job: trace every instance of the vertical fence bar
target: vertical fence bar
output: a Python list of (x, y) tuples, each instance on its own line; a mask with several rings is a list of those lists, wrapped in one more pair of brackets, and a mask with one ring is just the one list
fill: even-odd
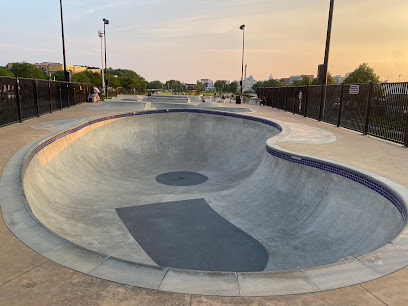
[(22, 113), (20, 97), (20, 85), (18, 77), (16, 77), (15, 91), (17, 107), (18, 107), (18, 113), (19, 121), (22, 122)]
[(404, 147), (408, 147), (408, 112), (406, 112), (405, 115), (405, 134)]
[(306, 88), (305, 102), (304, 111), (304, 117), (307, 117), (307, 109), (308, 105), (309, 91), (309, 85), (307, 85)]
[(295, 85), (294, 96), (292, 111), (293, 114), (295, 114), (296, 97), (297, 87), (297, 85)]
[(61, 81), (59, 84), (59, 97), (60, 105), (60, 109), (61, 111), (63, 107), (62, 100), (62, 94)]
[(281, 105), (280, 96), (281, 87), (279, 87), (278, 92), (278, 103), (277, 108), (280, 109), (280, 103)]
[(51, 93), (51, 82), (52, 81), (48, 80), (48, 91), (49, 101), (50, 113), (52, 113), (52, 108)]
[(369, 85), (369, 92), (367, 101), (366, 106), (365, 117), (365, 121), (364, 126), (363, 135), (367, 135), (368, 131), (369, 121), (370, 112), (372, 95), (373, 89), (373, 82), (370, 82)]
[(343, 97), (344, 83), (342, 83), (340, 89), (341, 93), (340, 91), (340, 94), (339, 109), (337, 121), (337, 127), (340, 127), (341, 121), (342, 112), (343, 106)]
[(286, 87), (285, 96), (284, 111), (286, 111), (287, 105), (287, 100), (288, 96), (287, 98), (288, 94), (288, 84)]
[(75, 107), (77, 103), (76, 102), (76, 98), (75, 91), (76, 87), (75, 89), (75, 84), (71, 84), (73, 85), (73, 99), (74, 105)]
[(69, 83), (66, 83), (67, 91), (67, 104), (68, 106), (66, 107), (70, 108), (70, 104), (69, 95), (70, 97), (69, 92)]
[(272, 89), (271, 92), (271, 106), (270, 104), (271, 108), (273, 108), (274, 102), (274, 87), (270, 88)]
[(34, 97), (35, 107), (36, 105), (37, 117), (41, 116), (40, 115), (40, 111), (38, 99), (38, 95), (37, 80), (35, 79), (33, 79), (33, 85)]
[(321, 94), (320, 105), (319, 110), (318, 121), (321, 121), (322, 117), (323, 108), (324, 98), (324, 84), (322, 84), (321, 87)]

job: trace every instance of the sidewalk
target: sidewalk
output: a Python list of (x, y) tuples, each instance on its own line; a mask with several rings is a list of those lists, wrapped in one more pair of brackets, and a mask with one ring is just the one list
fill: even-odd
[[(344, 288), (317, 293), (285, 296), (257, 297), (230, 297), (202, 296), (164, 292), (123, 285), (89, 276), (69, 269), (53, 262), (29, 249), (11, 234), (1, 219), (0, 222), (0, 305), (19, 305), (23, 304), (46, 305), (86, 304), (109, 305), (220, 305), (228, 304), (245, 305), (327, 304), (378, 305), (384, 304), (393, 305), (408, 305), (408, 294), (406, 290), (408, 283), (408, 267), (376, 280)], [(398, 145), (359, 134), (352, 131), (336, 127), (271, 108), (245, 104), (238, 105), (227, 103), (232, 107), (246, 107), (256, 111), (253, 115), (288, 123), (304, 125), (322, 129), (332, 133), (337, 137), (337, 141), (326, 144), (306, 144), (286, 142), (279, 143), (284, 148), (298, 152), (346, 163), (384, 176), (408, 188), (408, 149)], [(9, 159), (25, 144), (57, 129), (74, 120), (95, 116), (101, 116), (115, 112), (111, 109), (93, 109), (86, 103), (9, 126), (0, 128), (0, 172), (2, 172)]]

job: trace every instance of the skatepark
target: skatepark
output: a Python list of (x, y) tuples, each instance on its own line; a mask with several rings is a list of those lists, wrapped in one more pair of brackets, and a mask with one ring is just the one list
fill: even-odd
[[(9, 143), (2, 166), (1, 206), (3, 219), (13, 235), (5, 237), (29, 253), (16, 256), (34, 256), (73, 272), (87, 275), (89, 282), (98, 279), (134, 286), (167, 294), (169, 299), (189, 295), (202, 296), (281, 296), (285, 294), (309, 293), (307, 297), (319, 299), (319, 291), (329, 295), (331, 289), (356, 291), (394, 277), (407, 265), (405, 228), (406, 222), (407, 185), (403, 161), (406, 156), (406, 149), (393, 144), (266, 107), (229, 104), (204, 108), (192, 102), (189, 106), (117, 101), (95, 105), (86, 104), (3, 128), (0, 141)], [(24, 138), (8, 139), (4, 134), (24, 127), (31, 131)], [(381, 166), (376, 162), (382, 150), (389, 152), (389, 157)], [(364, 289), (366, 294), (358, 297), (368, 299), (378, 296)], [(368, 149), (372, 145), (378, 147), (378, 153)], [(10, 255), (9, 263), (20, 261)]]

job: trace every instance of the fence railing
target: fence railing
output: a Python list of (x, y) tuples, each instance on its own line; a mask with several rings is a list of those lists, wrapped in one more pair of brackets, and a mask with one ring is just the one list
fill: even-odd
[(318, 85), (314, 86), (297, 86), (258, 88), (257, 93), (259, 98), (265, 97), (268, 106), (288, 111), (293, 113), (357, 131), (366, 134), (372, 135), (408, 146), (408, 83), (369, 83), (365, 84)]
[(29, 79), (13, 77), (0, 77), (0, 126), (2, 126), (17, 122), (21, 122), (24, 120), (35, 117), (58, 110), (79, 104), (87, 101), (88, 94), (92, 93), (92, 88), (90, 84), (53, 81), (43, 80)]

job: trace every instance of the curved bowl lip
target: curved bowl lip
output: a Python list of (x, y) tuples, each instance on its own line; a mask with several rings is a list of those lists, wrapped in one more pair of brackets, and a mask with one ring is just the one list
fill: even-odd
[(232, 296), (262, 296), (306, 293), (339, 288), (356, 284), (385, 276), (408, 265), (408, 228), (406, 224), (400, 233), (388, 244), (370, 253), (356, 257), (348, 257), (335, 263), (312, 268), (280, 271), (245, 272), (221, 272), (186, 270), (131, 262), (91, 251), (68, 241), (45, 227), (32, 213), (23, 191), (22, 180), (25, 170), (38, 148), (64, 136), (69, 131), (74, 131), (95, 123), (106, 120), (131, 116), (172, 112), (201, 113), (226, 116), (256, 121), (276, 127), (281, 133), (266, 140), (266, 149), (268, 153), (278, 155), (293, 162), (310, 160), (309, 161), (345, 170), (359, 175), (390, 191), (402, 205), (402, 217), (406, 220), (408, 197), (408, 189), (390, 180), (373, 173), (345, 164), (293, 152), (279, 147), (278, 141), (290, 133), (290, 129), (283, 124), (278, 124), (271, 120), (246, 114), (200, 109), (164, 109), (121, 113), (84, 119), (84, 123), (74, 125), (70, 128), (51, 133), (35, 140), (22, 147), (9, 161), (3, 172), (0, 184), (0, 205), (4, 221), (11, 232), (26, 245), (38, 253), (68, 268), (93, 276), (124, 284), (158, 290), (194, 294)]

